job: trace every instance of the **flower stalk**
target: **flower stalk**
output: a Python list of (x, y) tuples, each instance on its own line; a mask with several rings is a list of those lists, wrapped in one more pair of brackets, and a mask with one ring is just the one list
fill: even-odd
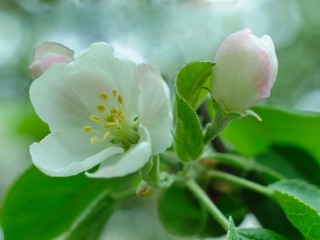
[(211, 170), (207, 175), (207, 177), (212, 178), (217, 178), (222, 179), (235, 184), (246, 188), (259, 193), (268, 197), (272, 197), (273, 193), (273, 190), (271, 190), (264, 186), (248, 180), (223, 172), (214, 170)]
[(195, 196), (206, 208), (213, 217), (223, 228), (227, 233), (228, 229), (228, 220), (207, 195), (204, 191), (193, 179), (189, 179), (188, 181), (187, 179), (186, 185), (188, 188)]

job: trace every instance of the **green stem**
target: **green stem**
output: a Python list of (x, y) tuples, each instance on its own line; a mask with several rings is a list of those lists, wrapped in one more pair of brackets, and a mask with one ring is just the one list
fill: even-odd
[(228, 221), (227, 219), (222, 213), (211, 200), (204, 191), (193, 179), (189, 179), (188, 181), (187, 179), (186, 185), (189, 189), (207, 209), (213, 217), (213, 218), (217, 220), (217, 221), (226, 231), (227, 233), (228, 229)]
[(272, 197), (273, 193), (273, 190), (269, 189), (268, 188), (264, 186), (248, 180), (223, 172), (213, 170), (209, 172), (208, 172), (207, 176), (210, 177), (217, 178), (221, 179), (226, 180), (235, 184), (246, 188), (262, 194), (268, 197)]
[(210, 152), (205, 154), (201, 157), (209, 160), (211, 159), (215, 159), (219, 162), (223, 163), (240, 168), (247, 171), (257, 171), (261, 173), (263, 173), (277, 180), (282, 180), (280, 179), (286, 178), (284, 176), (274, 170), (260, 164), (252, 159), (251, 159), (241, 156), (233, 154), (225, 153)]
[(191, 167), (191, 163), (184, 163), (183, 168), (182, 170), (177, 173), (180, 177), (184, 177), (187, 176), (190, 171)]

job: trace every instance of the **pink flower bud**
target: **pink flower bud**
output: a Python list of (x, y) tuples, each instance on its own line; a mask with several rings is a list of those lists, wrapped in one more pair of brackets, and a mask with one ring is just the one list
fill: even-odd
[(60, 44), (56, 43), (46, 42), (36, 49), (33, 63), (29, 66), (29, 69), (32, 75), (33, 79), (35, 79), (39, 77), (51, 66), (58, 63), (68, 63), (74, 60), (74, 52), (66, 47)]
[(263, 99), (269, 97), (271, 89), (275, 81), (278, 68), (278, 63), (273, 43), (270, 37), (265, 35), (260, 39), (251, 33), (251, 29), (245, 29), (235, 33), (226, 38), (219, 48), (215, 58), (216, 65), (213, 70), (211, 84), (211, 94), (213, 98), (223, 104), (227, 112), (241, 112), (253, 106)]

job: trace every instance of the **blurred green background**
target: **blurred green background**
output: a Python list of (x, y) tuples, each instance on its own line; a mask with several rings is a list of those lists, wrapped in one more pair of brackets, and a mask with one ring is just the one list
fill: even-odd
[[(36, 117), (29, 100), (28, 89), (32, 81), (28, 68), (32, 61), (34, 49), (45, 41), (59, 42), (74, 50), (77, 56), (93, 42), (102, 41), (109, 43), (119, 52), (127, 55), (137, 62), (146, 61), (159, 69), (171, 87), (177, 70), (188, 62), (198, 60), (213, 60), (217, 49), (225, 37), (234, 32), (246, 28), (251, 28), (256, 36), (261, 37), (265, 34), (270, 35), (274, 42), (279, 62), (279, 73), (270, 98), (264, 101), (293, 108), (320, 112), (320, 25), (320, 0), (146, 0), (0, 0), (0, 7), (0, 205), (7, 188), (21, 172), (31, 164), (28, 148), (32, 142), (41, 140), (48, 132), (47, 126)], [(131, 217), (138, 220), (146, 213), (132, 211), (124, 221), (130, 222)], [(117, 216), (121, 213), (116, 213), (110, 224), (117, 225)], [(106, 234), (114, 237), (110, 231)]]

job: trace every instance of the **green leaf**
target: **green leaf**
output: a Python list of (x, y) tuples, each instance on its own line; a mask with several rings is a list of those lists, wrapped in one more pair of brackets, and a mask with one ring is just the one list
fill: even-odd
[(241, 240), (238, 235), (236, 231), (236, 229), (232, 218), (230, 215), (229, 220), (228, 228), (227, 239), (230, 240)]
[[(295, 228), (291, 224), (286, 217), (281, 207), (272, 199), (264, 196), (255, 192), (249, 190), (243, 189), (242, 192), (242, 198), (248, 208), (249, 211), (253, 213), (261, 225), (265, 228), (269, 229), (278, 233), (286, 237), (291, 240), (299, 240), (303, 239), (303, 238), (299, 231)], [(250, 180), (264, 185), (266, 181), (261, 181), (260, 175), (255, 174), (257, 173), (252, 172), (249, 176)]]
[(271, 169), (290, 179), (298, 178), (310, 182), (314, 184), (320, 185), (319, 170), (319, 164), (316, 159), (300, 149), (294, 147), (282, 146), (274, 145), (270, 151), (264, 154), (260, 155), (256, 157), (256, 162), (260, 163), (261, 165), (266, 166)]
[(104, 179), (90, 179), (81, 174), (72, 177), (64, 178), (54, 178), (46, 176), (33, 166), (18, 179), (10, 189), (4, 200), (2, 211), (2, 225), (4, 234), (6, 240), (15, 240), (26, 239), (41, 240), (52, 239), (65, 233), (75, 224), (85, 220), (85, 216), (91, 216), (87, 209), (94, 209), (99, 206), (101, 198), (109, 196), (116, 200), (122, 194), (134, 191), (140, 178), (136, 173), (122, 178)]
[(299, 180), (282, 180), (269, 186), (270, 188), (275, 190), (274, 196), (284, 211), (289, 221), (303, 234), (306, 239), (320, 239), (320, 189), (315, 186), (303, 181)]
[(114, 203), (117, 202), (108, 195), (101, 198), (103, 199), (99, 199), (91, 205), (95, 205), (94, 206), (87, 208), (88, 213), (84, 214), (83, 218), (78, 221), (64, 239), (67, 240), (76, 240), (80, 239), (93, 240), (97, 240), (104, 227), (107, 221), (111, 216), (114, 210)]
[(252, 109), (262, 118), (262, 122), (257, 121), (254, 117), (247, 117), (245, 120), (241, 119), (232, 121), (225, 131), (222, 133), (223, 137), (233, 144), (244, 154), (252, 156), (262, 153), (267, 152), (273, 144), (289, 145), (298, 147), (304, 150), (316, 158), (318, 163), (320, 164), (320, 150), (319, 146), (320, 126), (320, 113), (314, 113), (310, 112), (289, 110), (282, 107), (270, 106), (259, 106)]
[(185, 236), (193, 236), (197, 235), (202, 232), (205, 226), (206, 220), (207, 215), (205, 210), (200, 204), (187, 189), (181, 188), (176, 186), (172, 186), (166, 191), (162, 197), (159, 202), (158, 208), (160, 219), (164, 227), (170, 232), (176, 235)]
[(175, 99), (175, 124), (174, 143), (174, 147), (178, 156), (180, 160), (187, 162), (198, 159), (198, 157), (202, 154), (203, 148), (203, 137), (200, 123), (197, 115), (187, 102), (186, 100), (181, 97), (178, 92), (176, 92)]
[(40, 141), (42, 139), (47, 135), (50, 133), (48, 125), (41, 120), (35, 112), (33, 107), (29, 108), (29, 106), (22, 111), (19, 111), (20, 116), (15, 119), (13, 124), (17, 124), (17, 133), (26, 135), (31, 136)]
[(6, 114), (1, 119), (9, 130), (10, 128), (10, 134), (15, 134), (19, 136), (19, 137), (24, 136), (30, 137), (35, 141), (39, 141), (43, 138), (50, 133), (48, 125), (39, 118), (30, 102), (25, 102), (21, 103), (14, 103), (14, 109), (9, 105), (5, 105), (1, 106)]
[(291, 240), (301, 240), (302, 236), (298, 230), (292, 226), (293, 225), (289, 222), (280, 206), (276, 203), (273, 199), (267, 198), (257, 193), (247, 190), (243, 190), (243, 197), (249, 209), (255, 216), (264, 228), (266, 228), (276, 232), (286, 237)]
[(229, 224), (228, 235), (227, 239), (230, 240), (286, 240), (288, 239), (274, 232), (267, 229), (259, 228), (245, 228), (243, 229), (239, 228), (235, 228), (231, 215), (229, 218)]
[(288, 239), (270, 230), (261, 228), (247, 228), (241, 229), (237, 229), (237, 233), (241, 240), (288, 240)]
[(201, 126), (195, 110), (204, 99), (204, 97), (209, 93), (202, 87), (209, 87), (212, 68), (214, 64), (210, 62), (195, 62), (187, 65), (180, 70), (175, 82), (175, 95), (174, 110), (175, 122), (174, 145), (175, 149), (180, 160), (187, 162), (197, 159), (202, 153), (203, 149), (203, 139)]
[(210, 82), (212, 70), (214, 63), (210, 62), (192, 62), (183, 67), (178, 74), (176, 81), (176, 88), (181, 97), (185, 99), (188, 102), (192, 109), (197, 109), (204, 99), (208, 92), (205, 88), (210, 88)]

